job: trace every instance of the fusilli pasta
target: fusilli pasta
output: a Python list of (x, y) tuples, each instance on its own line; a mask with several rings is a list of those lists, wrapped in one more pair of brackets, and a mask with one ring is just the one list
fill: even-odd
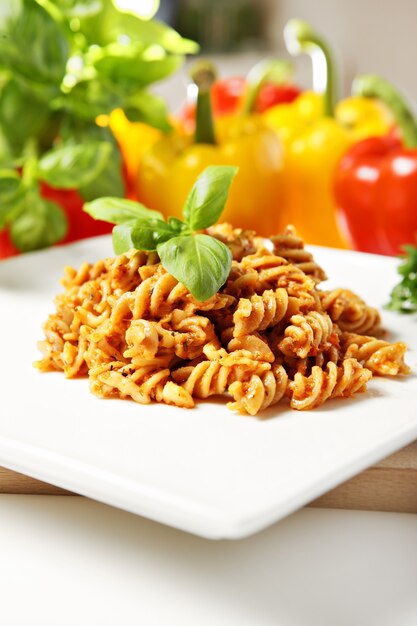
[(68, 378), (88, 375), (92, 393), (102, 397), (128, 398), (143, 404), (155, 401), (191, 409), (196, 400), (218, 395), (228, 396), (228, 408), (254, 416), (268, 407), (286, 401), (296, 410), (313, 409), (332, 397), (347, 397), (364, 390), (373, 374), (393, 376), (409, 372), (403, 358), (407, 347), (402, 343), (390, 343), (376, 337), (381, 331), (379, 313), (348, 289), (321, 291), (318, 284), (327, 277), (291, 227), (268, 241), (252, 232), (234, 228), (228, 224), (220, 224), (205, 231), (226, 243), (232, 251), (233, 261), (228, 279), (219, 292), (204, 302), (198, 302), (187, 289), (163, 268), (156, 253), (135, 251), (91, 265), (85, 262), (78, 270), (66, 267), (63, 281), (64, 291), (55, 300), (56, 310), (45, 323), (45, 338), (39, 345), (44, 357), (35, 365), (41, 370), (62, 370)]

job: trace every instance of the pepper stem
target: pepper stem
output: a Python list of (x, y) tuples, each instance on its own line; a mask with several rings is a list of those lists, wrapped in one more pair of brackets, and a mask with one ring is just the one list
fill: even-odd
[(306, 53), (311, 57), (313, 69), (313, 86), (315, 91), (320, 92), (324, 94), (324, 115), (333, 118), (336, 99), (336, 79), (333, 56), (325, 40), (305, 21), (297, 19), (292, 19), (287, 22), (284, 31), (284, 37), (287, 49), (291, 54), (295, 56), (302, 53)]
[(248, 114), (254, 111), (256, 99), (262, 86), (265, 82), (270, 82), (278, 85), (288, 83), (293, 74), (293, 65), (290, 61), (281, 59), (263, 59), (253, 66), (247, 75), (246, 80), (248, 87), (245, 94), (241, 108), (242, 113)]
[(401, 131), (404, 146), (408, 148), (417, 148), (417, 123), (409, 107), (403, 97), (391, 83), (376, 75), (362, 75), (355, 79), (352, 86), (352, 94), (356, 96), (361, 96), (379, 99), (387, 106), (392, 113)]
[(211, 102), (211, 88), (216, 78), (216, 74), (214, 66), (209, 61), (200, 61), (193, 65), (190, 72), (190, 76), (193, 82), (197, 87), (196, 118), (195, 143), (216, 144), (216, 140), (214, 130), (214, 126)]

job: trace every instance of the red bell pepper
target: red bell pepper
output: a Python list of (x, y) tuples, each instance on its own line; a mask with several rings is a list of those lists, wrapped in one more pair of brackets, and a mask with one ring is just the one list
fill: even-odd
[(401, 137), (394, 133), (381, 137), (368, 138), (351, 147), (341, 159), (335, 174), (335, 193), (342, 221), (354, 248), (362, 251), (390, 255), (398, 255), (404, 245), (414, 243), (417, 230), (417, 124), (404, 100), (394, 87), (379, 77), (370, 75), (359, 77), (354, 83), (353, 90), (355, 95), (378, 98), (385, 103), (394, 115)]
[[(211, 92), (211, 100), (213, 115), (217, 117), (234, 113), (241, 109), (247, 112), (251, 111), (262, 113), (275, 105), (293, 102), (301, 93), (301, 89), (291, 82), (292, 66), (289, 62), (281, 60), (265, 60), (255, 65), (246, 78), (238, 76), (215, 80)], [(194, 130), (195, 118), (195, 102), (187, 102), (181, 111), (180, 116), (187, 130), (191, 132)]]
[(3, 259), (14, 256), (19, 254), (19, 252), (12, 242), (9, 233), (8, 229), (4, 229), (0, 231), (0, 260)]
[(286, 84), (282, 85), (271, 83), (265, 83), (260, 90), (255, 105), (255, 111), (258, 113), (262, 113), (272, 107), (279, 104), (292, 103), (302, 92), (300, 88), (293, 84)]

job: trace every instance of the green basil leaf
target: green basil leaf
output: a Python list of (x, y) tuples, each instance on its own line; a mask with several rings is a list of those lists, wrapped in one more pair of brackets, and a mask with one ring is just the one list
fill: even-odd
[(9, 168), (15, 166), (15, 160), (12, 153), (12, 150), (4, 133), (0, 125), (0, 167), (5, 168)]
[(171, 230), (177, 234), (179, 234), (186, 229), (188, 229), (188, 226), (181, 220), (175, 217), (169, 217), (167, 221), (167, 222), (171, 229)]
[(25, 87), (12, 78), (3, 87), (0, 94), (0, 124), (4, 135), (14, 155), (17, 156), (21, 154), (26, 143), (29, 137), (44, 135), (44, 130), (49, 114), (48, 103), (38, 99), (33, 91)]
[(91, 120), (80, 119), (79, 117), (71, 116), (65, 116), (62, 120), (60, 128), (60, 138), (62, 139), (63, 145), (69, 145), (86, 144), (94, 142), (110, 142), (114, 147), (118, 145), (108, 125), (103, 127), (91, 122)]
[(148, 209), (143, 205), (134, 201), (120, 198), (104, 197), (92, 201), (84, 205), (84, 209), (89, 215), (95, 219), (101, 220), (116, 224), (121, 224), (136, 219), (148, 220), (153, 218), (162, 219), (162, 215), (160, 212)]
[(91, 201), (97, 198), (108, 196), (120, 197), (121, 198), (125, 196), (125, 182), (122, 173), (122, 159), (118, 145), (112, 144), (112, 154), (103, 170), (89, 183), (78, 188), (79, 193), (85, 201)]
[(84, 120), (93, 121), (98, 115), (105, 114), (109, 114), (116, 108), (123, 106), (123, 98), (108, 86), (96, 78), (81, 80), (76, 83), (74, 87), (66, 94), (62, 95), (55, 99), (54, 106), (58, 109), (63, 109), (72, 114)]
[(95, 179), (105, 167), (109, 161), (112, 150), (111, 144), (107, 142), (96, 142), (82, 145), (69, 145), (57, 148), (43, 155), (38, 163), (37, 173), (38, 177), (54, 187), (67, 189), (70, 188), (77, 188), (81, 186), (86, 185)]
[(11, 237), (14, 244), (20, 251), (26, 252), (48, 247), (60, 241), (64, 238), (67, 231), (67, 219), (65, 214), (61, 207), (55, 203), (36, 196), (31, 198), (26, 210), (19, 215), (13, 222), (11, 228)]
[(19, 194), (21, 190), (22, 186), (22, 180), (20, 175), (15, 171), (11, 169), (4, 169), (0, 171), (0, 204), (8, 204), (13, 201)]
[(6, 224), (14, 219), (19, 212), (22, 206), (24, 197), (24, 188), (21, 177), (13, 170), (0, 170), (0, 229), (4, 228)]
[(131, 236), (132, 231), (132, 227), (136, 220), (132, 220), (117, 224), (113, 229), (112, 234), (113, 247), (116, 255), (120, 255), (125, 253), (134, 247)]
[(165, 242), (174, 237), (176, 234), (167, 223), (159, 219), (150, 219), (148, 220), (136, 220), (132, 226), (132, 230), (131, 237), (134, 247), (139, 250), (153, 251), (156, 250), (158, 244)]
[(3, 66), (30, 82), (59, 85), (64, 77), (69, 51), (69, 43), (60, 26), (43, 7), (33, 0), (3, 0), (0, 12), (0, 58)]
[(145, 56), (146, 51), (138, 50), (124, 46), (120, 46), (119, 53), (116, 54), (117, 50), (116, 46), (112, 46), (110, 52), (102, 56), (94, 61), (94, 67), (100, 78), (110, 82), (112, 88), (132, 96), (139, 90), (170, 75), (180, 67), (183, 61), (182, 57), (172, 55), (159, 58), (154, 58)]
[(226, 281), (230, 271), (232, 256), (228, 247), (217, 239), (203, 234), (176, 237), (156, 246), (163, 266), (170, 273), (179, 281), (185, 285), (197, 300), (203, 301), (214, 295)]
[(125, 196), (126, 191), (124, 177), (123, 179), (121, 164), (120, 166), (117, 161), (115, 163), (110, 159), (106, 166), (94, 180), (87, 184), (83, 185), (78, 188), (78, 192), (85, 201), (89, 202), (104, 196), (111, 196), (121, 198)]
[(156, 96), (145, 91), (139, 91), (133, 97), (128, 100), (124, 109), (126, 115), (131, 122), (142, 122), (166, 132), (172, 131), (172, 126), (168, 119), (168, 111), (167, 106), (164, 100)]
[(183, 214), (187, 222), (192, 230), (202, 230), (214, 224), (220, 216), (224, 208), (231, 184), (239, 168), (232, 166), (208, 166), (198, 178), (192, 188), (183, 207)]
[(103, 9), (98, 15), (83, 21), (82, 28), (83, 32), (90, 44), (97, 44), (103, 46), (118, 40), (121, 35), (127, 36), (133, 42), (139, 41), (148, 45), (156, 44), (163, 47), (166, 51), (175, 54), (193, 54), (199, 51), (199, 45), (183, 37), (170, 27), (154, 19), (150, 20), (144, 20), (139, 17), (119, 10), (109, 0), (104, 3)]
[(183, 37), (173, 29), (167, 25), (155, 19), (151, 21), (147, 20), (142, 20), (139, 18), (135, 18), (135, 22), (130, 22), (136, 37), (150, 45), (157, 42), (160, 45), (169, 53), (182, 55), (189, 54), (197, 54), (200, 48), (199, 44), (189, 39)]
[(111, 153), (106, 165), (91, 182), (78, 187), (78, 192), (85, 201), (91, 201), (97, 198), (106, 196), (125, 197), (125, 183), (122, 170), (122, 160), (119, 147), (113, 135), (108, 127), (100, 127), (95, 124), (88, 121), (71, 116), (66, 116), (63, 120), (60, 130), (60, 135), (65, 145), (77, 145), (77, 143), (87, 144), (93, 142), (100, 142), (104, 141), (111, 144)]
[(54, 0), (55, 6), (67, 17), (71, 18), (76, 17), (80, 19), (97, 15), (103, 8), (103, 4), (102, 0)]

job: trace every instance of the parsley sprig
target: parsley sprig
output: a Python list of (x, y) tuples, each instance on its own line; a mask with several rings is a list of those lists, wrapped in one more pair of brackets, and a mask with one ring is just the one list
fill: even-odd
[(133, 248), (148, 251), (157, 251), (163, 266), (180, 282), (184, 284), (198, 301), (203, 301), (214, 295), (225, 282), (230, 272), (232, 257), (229, 248), (223, 243), (215, 238), (200, 232), (217, 222), (224, 208), (230, 187), (238, 168), (233, 166), (208, 166), (197, 179), (190, 192), (183, 207), (184, 221), (171, 216), (165, 221), (161, 213), (148, 209), (140, 203), (124, 199), (104, 197), (85, 204), (84, 208), (93, 218), (111, 222), (115, 224), (113, 231), (113, 245), (116, 254), (122, 254)]
[(402, 263), (397, 270), (403, 279), (395, 286), (391, 293), (389, 302), (386, 307), (387, 309), (407, 314), (417, 312), (417, 246), (408, 245), (403, 247), (405, 252)]

